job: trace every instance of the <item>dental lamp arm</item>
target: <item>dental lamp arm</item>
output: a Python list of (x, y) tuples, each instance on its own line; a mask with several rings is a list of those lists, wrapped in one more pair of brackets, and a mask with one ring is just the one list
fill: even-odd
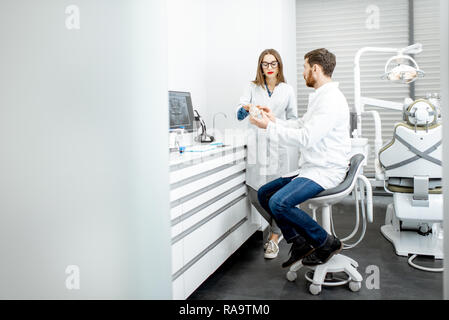
[(420, 43), (415, 43), (415, 44), (408, 46), (400, 50), (399, 52), (403, 54), (412, 54), (412, 55), (421, 53), (422, 51), (422, 44)]
[(361, 122), (361, 116), (364, 111), (364, 103), (362, 102), (361, 91), (360, 63), (360, 60), (363, 53), (370, 52), (395, 53), (398, 54), (419, 54), (422, 50), (422, 43), (415, 43), (415, 44), (399, 49), (400, 48), (378, 47), (364, 47), (358, 50), (355, 56), (354, 61), (354, 98), (355, 110), (357, 114), (357, 130), (358, 136), (361, 136), (362, 131)]
[(359, 49), (356, 54), (354, 60), (354, 100), (355, 110), (357, 114), (357, 132), (360, 137), (362, 133), (361, 118), (362, 113), (364, 110), (363, 105), (361, 99), (361, 88), (360, 63), (360, 59), (363, 54), (367, 52), (376, 52), (393, 53), (397, 53), (399, 49), (395, 48), (379, 47), (364, 47)]

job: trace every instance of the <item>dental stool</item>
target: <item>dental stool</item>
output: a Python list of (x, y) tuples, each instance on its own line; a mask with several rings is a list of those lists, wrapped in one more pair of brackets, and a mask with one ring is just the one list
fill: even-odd
[[(338, 186), (334, 188), (325, 190), (313, 198), (308, 200), (309, 206), (313, 211), (313, 217), (316, 221), (316, 210), (322, 207), (322, 227), (330, 234), (332, 234), (331, 225), (331, 213), (332, 205), (341, 201), (355, 189), (356, 204), (358, 205), (358, 188), (355, 186), (361, 186), (360, 181), (366, 188), (367, 200), (366, 204), (368, 221), (372, 223), (372, 191), (370, 183), (366, 177), (361, 174), (361, 170), (363, 166), (365, 158), (363, 154), (355, 154), (350, 160), (350, 166), (344, 181)], [(349, 283), (349, 288), (353, 291), (357, 291), (361, 289), (362, 275), (357, 271), (358, 263), (354, 260), (344, 255), (340, 254), (333, 256), (327, 263), (315, 266), (306, 266), (313, 271), (313, 279), (307, 272), (305, 276), (310, 283), (309, 290), (314, 296), (321, 292), (322, 286), (337, 286)], [(302, 266), (302, 259), (291, 266), (286, 276), (289, 281), (294, 281), (297, 276), (297, 272)], [(348, 277), (347, 279), (337, 279), (338, 281), (326, 281), (334, 279), (333, 273), (345, 272)], [(364, 209), (363, 204), (364, 190), (360, 194), (362, 198), (362, 209)]]

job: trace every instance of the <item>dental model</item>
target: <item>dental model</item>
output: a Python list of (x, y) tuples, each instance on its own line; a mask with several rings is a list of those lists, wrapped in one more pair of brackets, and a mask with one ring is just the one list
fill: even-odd
[(249, 111), (250, 115), (254, 118), (260, 118), (262, 116), (261, 111), (257, 106), (251, 106)]

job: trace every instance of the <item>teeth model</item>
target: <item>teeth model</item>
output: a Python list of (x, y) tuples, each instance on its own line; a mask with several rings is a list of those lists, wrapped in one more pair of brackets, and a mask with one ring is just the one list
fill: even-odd
[(261, 113), (260, 109), (255, 106), (251, 106), (249, 111), (250, 115), (254, 118), (259, 118), (261, 117)]

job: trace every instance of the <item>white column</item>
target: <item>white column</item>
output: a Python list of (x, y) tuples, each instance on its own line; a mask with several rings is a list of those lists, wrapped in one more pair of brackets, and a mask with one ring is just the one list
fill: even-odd
[[(448, 122), (443, 119), (449, 119), (449, 45), (449, 25), (448, 21), (449, 11), (449, 2), (446, 0), (440, 0), (440, 46), (441, 60), (440, 58), (441, 68), (440, 74), (441, 76), (440, 83), (442, 115), (443, 122)], [(445, 229), (444, 240), (444, 299), (449, 299), (449, 214), (448, 216), (449, 210), (449, 126), (443, 124), (443, 184), (444, 206), (444, 231)]]

